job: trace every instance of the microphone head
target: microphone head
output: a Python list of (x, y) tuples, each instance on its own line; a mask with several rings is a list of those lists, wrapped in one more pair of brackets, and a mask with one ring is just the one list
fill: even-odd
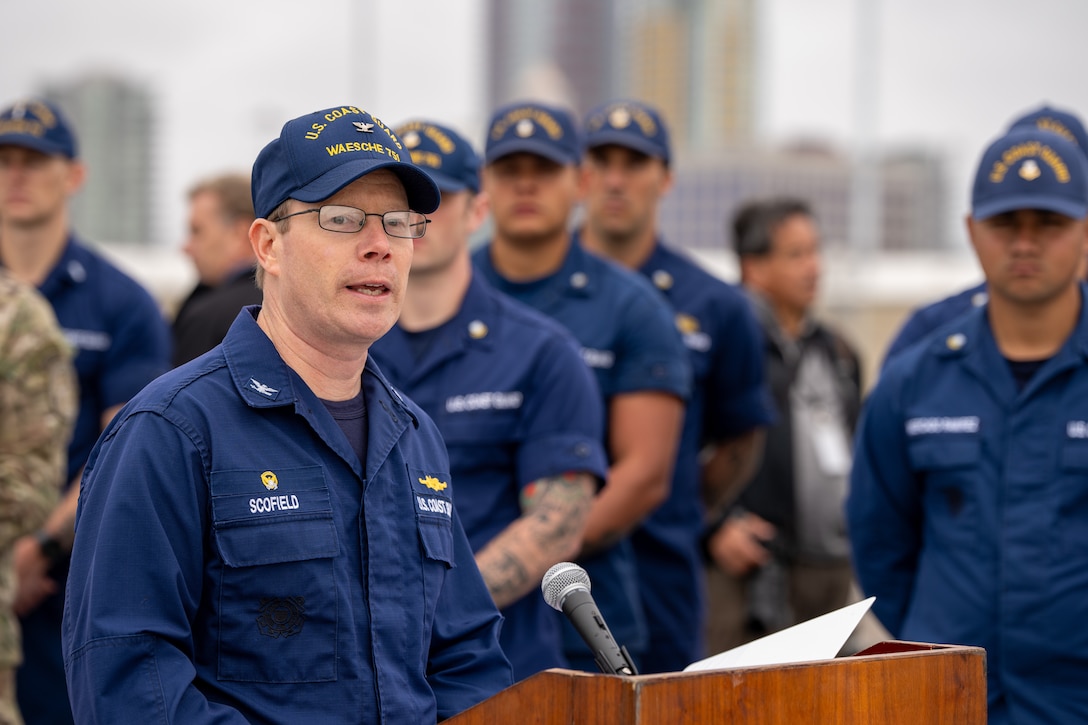
[(547, 571), (542, 580), (541, 587), (543, 597), (549, 606), (557, 610), (562, 611), (563, 602), (570, 593), (580, 590), (590, 591), (591, 586), (588, 574), (583, 568), (573, 562), (561, 562), (554, 565)]

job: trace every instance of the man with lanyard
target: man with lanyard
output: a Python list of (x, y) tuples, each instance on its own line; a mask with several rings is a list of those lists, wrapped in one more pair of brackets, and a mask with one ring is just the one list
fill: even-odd
[(416, 164), (425, 169), (441, 190), (442, 204), (431, 216), (426, 236), (416, 240), (405, 303), (397, 325), (370, 349), (393, 384), (419, 404), (438, 424), (450, 456), (450, 472), (457, 485), (457, 505), (486, 585), (505, 618), (500, 641), (518, 680), (545, 669), (568, 666), (562, 652), (560, 620), (539, 593), (541, 578), (552, 565), (577, 556), (589, 507), (607, 466), (602, 444), (603, 410), (594, 378), (582, 360), (575, 339), (554, 320), (496, 291), (472, 269), (468, 240), (487, 214), (486, 198), (480, 194), (479, 157), (467, 141), (451, 128), (426, 121), (413, 121), (395, 129)]
[[(708, 513), (731, 499), (752, 474), (759, 459), (763, 430), (775, 417), (763, 373), (762, 334), (743, 294), (662, 242), (657, 227), (657, 208), (672, 184), (668, 130), (657, 110), (636, 100), (620, 100), (599, 105), (587, 115), (584, 125), (586, 152), (582, 167), (585, 219), (575, 242), (645, 276), (664, 295), (672, 308), (692, 365), (694, 378), (669, 498), (631, 535), (638, 564), (641, 597), (649, 625), (650, 641), (643, 672), (679, 671), (703, 655), (703, 624), (706, 618), (701, 550), (702, 529)], [(709, 445), (707, 464), (700, 465), (700, 454)]]
[(96, 252), (83, 245), (71, 231), (68, 201), (81, 187), (86, 171), (78, 157), (76, 137), (60, 110), (43, 101), (33, 100), (14, 104), (0, 112), (0, 261), (15, 278), (37, 287), (49, 301), (69, 343), (75, 348), (80, 405), (68, 452), (66, 478), (57, 485), (66, 487), (59, 504), (36, 534), (19, 539), (14, 552), (19, 587), (15, 604), (23, 630), (24, 661), (17, 674), (18, 696), (24, 717), (30, 722), (71, 723), (60, 644), (64, 585), (72, 539), (80, 474), (95, 441), (120, 407), (155, 377), (170, 368), (170, 331), (154, 299), (146, 290)]
[[(561, 322), (581, 344), (583, 358), (595, 373), (606, 410), (605, 448), (609, 458), (608, 481), (594, 501), (583, 538), (581, 562), (592, 580), (594, 597), (619, 644), (627, 646), (637, 666), (648, 645), (648, 634), (638, 589), (637, 567), (629, 535), (667, 498), (691, 380), (690, 364), (666, 303), (644, 279), (583, 250), (569, 232), (569, 218), (579, 195), (580, 131), (570, 111), (537, 102), (519, 102), (497, 109), (491, 118), (486, 141), (483, 186), (491, 204), (494, 232), (492, 239), (473, 254), (476, 267), (493, 286)], [(598, 669), (572, 625), (564, 625), (565, 651), (573, 666), (590, 671)]]
[(989, 721), (995, 724), (1026, 722), (1070, 723), (1088, 720), (1088, 523), (1088, 307), (1080, 274), (1088, 245), (1088, 161), (1075, 145), (1057, 134), (1033, 129), (1014, 129), (988, 146), (975, 174), (967, 231), (990, 290), (987, 303), (946, 325), (890, 361), (865, 404), (858, 433), (847, 506), (848, 524), (860, 586), (875, 597), (874, 613), (895, 638), (986, 647)]
[(828, 613), (849, 603), (853, 579), (843, 510), (850, 465), (850, 449), (862, 392), (859, 357), (845, 337), (817, 313), (816, 306), (823, 274), (822, 245), (817, 221), (807, 202), (783, 196), (746, 202), (734, 213), (732, 243), (740, 268), (741, 282), (764, 333), (766, 374), (779, 419), (767, 429), (761, 464), (734, 503), (711, 526), (706, 543), (711, 565), (706, 574), (712, 614), (708, 628), (708, 645), (712, 652), (727, 650), (764, 635)]

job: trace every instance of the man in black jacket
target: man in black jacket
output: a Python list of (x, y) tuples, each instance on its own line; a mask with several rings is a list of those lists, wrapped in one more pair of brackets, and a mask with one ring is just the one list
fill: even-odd
[(189, 235), (183, 250), (192, 259), (200, 281), (179, 308), (173, 323), (174, 354), (173, 363), (175, 367), (199, 356), (220, 343), (243, 306), (261, 303), (261, 293), (254, 284), (255, 260), (248, 235), (254, 216), (248, 174), (225, 174), (198, 182), (189, 192)]
[(774, 199), (745, 205), (734, 218), (734, 246), (740, 262), (742, 281), (765, 333), (767, 378), (779, 412), (778, 422), (768, 429), (761, 466), (737, 502), (707, 537), (707, 551), (711, 560), (708, 584), (712, 615), (708, 630), (708, 651), (717, 652), (847, 605), (852, 578), (843, 507), (851, 461), (850, 444), (860, 402), (859, 361), (855, 353), (840, 335), (812, 316), (821, 270), (819, 235), (811, 210), (804, 202), (791, 199)]

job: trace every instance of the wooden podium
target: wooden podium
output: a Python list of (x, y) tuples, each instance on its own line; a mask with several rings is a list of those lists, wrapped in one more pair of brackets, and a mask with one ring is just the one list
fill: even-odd
[(987, 716), (984, 648), (892, 641), (885, 641), (852, 656), (814, 662), (689, 673), (675, 673), (627, 677), (552, 669), (536, 674), (445, 722), (451, 725), (489, 725), (511, 723), (530, 725), (652, 725), (737, 723), (767, 725), (808, 723), (821, 724), (985, 725)]

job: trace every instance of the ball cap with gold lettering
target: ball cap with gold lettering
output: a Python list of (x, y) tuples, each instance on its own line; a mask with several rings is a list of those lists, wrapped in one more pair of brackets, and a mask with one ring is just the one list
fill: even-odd
[(1031, 127), (1018, 127), (991, 143), (983, 154), (975, 176), (972, 195), (972, 216), (979, 221), (1004, 213), (1024, 209), (1051, 211), (1078, 219), (1088, 216), (1088, 159), (1074, 143), (1056, 133)]
[(389, 169), (397, 175), (405, 187), (409, 208), (427, 214), (437, 209), (440, 201), (440, 191), (427, 173), (412, 163), (407, 150), (397, 136), (377, 118), (356, 106), (341, 106), (311, 113), (289, 121), (284, 125), (278, 138), (272, 141), (259, 153), (252, 170), (252, 197), (257, 218), (266, 218), (277, 207), (289, 198), (311, 203), (325, 200), (355, 180), (378, 169)]
[(629, 148), (647, 156), (660, 159), (667, 165), (670, 159), (669, 137), (667, 129), (658, 110), (644, 103), (633, 100), (618, 100), (599, 105), (587, 114), (584, 126), (586, 149), (609, 145), (615, 145)]
[(582, 151), (582, 141), (579, 129), (572, 113), (566, 109), (542, 103), (525, 101), (509, 104), (496, 110), (490, 120), (485, 148), (485, 163), (490, 164), (505, 156), (520, 152), (541, 156), (561, 165), (578, 165)]
[(470, 143), (454, 130), (443, 125), (423, 120), (413, 120), (400, 125), (394, 131), (409, 151), (413, 163), (424, 168), (442, 192), (457, 192), (467, 189), (478, 193), (480, 189), (479, 169), (481, 159)]
[(56, 106), (43, 100), (28, 100), (18, 102), (0, 112), (0, 146), (17, 146), (31, 149), (50, 156), (63, 156), (73, 160), (77, 155), (77, 142), (71, 127), (64, 116)]
[(1088, 133), (1079, 117), (1072, 112), (1047, 105), (1038, 108), (1014, 119), (1010, 125), (1010, 130), (1023, 127), (1033, 127), (1054, 132), (1075, 143), (1086, 156), (1088, 156)]

